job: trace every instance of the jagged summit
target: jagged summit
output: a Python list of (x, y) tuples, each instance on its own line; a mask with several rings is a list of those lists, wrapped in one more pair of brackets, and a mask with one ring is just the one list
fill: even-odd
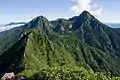
[(96, 19), (87, 11), (83, 11), (79, 16), (75, 17), (73, 17), (72, 22), (73, 20), (73, 25), (72, 29), (73, 31), (79, 28), (85, 23), (89, 22), (94, 19)]
[(33, 19), (32, 22), (44, 21), (48, 21), (46, 17), (45, 19), (45, 17), (41, 15), (42, 16), (39, 16)]
[(79, 15), (84, 16), (91, 16), (91, 15), (88, 11), (84, 11)]
[(99, 26), (100, 28), (103, 24), (101, 22), (92, 15), (87, 11), (83, 11), (79, 16), (75, 17), (72, 18), (73, 24), (72, 30), (74, 31), (78, 29), (82, 26), (82, 27), (87, 28), (87, 26), (94, 28)]
[(79, 20), (85, 21), (89, 21), (93, 19), (97, 19), (87, 11), (84, 11), (77, 17), (77, 21), (81, 21)]

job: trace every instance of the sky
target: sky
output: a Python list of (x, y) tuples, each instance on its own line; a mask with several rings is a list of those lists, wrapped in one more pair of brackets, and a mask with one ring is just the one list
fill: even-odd
[(0, 0), (0, 24), (5, 24), (11, 22), (27, 22), (38, 16), (42, 15), (46, 17), (49, 20), (53, 20), (59, 18), (65, 18), (67, 19), (72, 17), (75, 16), (79, 15), (81, 12), (85, 10), (88, 11), (98, 19), (103, 22), (116, 22), (114, 23), (120, 22), (120, 0)]

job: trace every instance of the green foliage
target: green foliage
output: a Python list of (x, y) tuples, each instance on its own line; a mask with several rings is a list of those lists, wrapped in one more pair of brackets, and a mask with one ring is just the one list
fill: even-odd
[(86, 69), (82, 67), (72, 66), (68, 65), (70, 66), (53, 67), (43, 68), (41, 69), (37, 72), (32, 75), (30, 73), (32, 72), (28, 71), (25, 71), (21, 73), (21, 75), (26, 77), (27, 80), (120, 80), (120, 78), (118, 77), (111, 77), (113, 78), (109, 77), (106, 77), (103, 73), (99, 72), (94, 73), (94, 71), (90, 69), (88, 70), (86, 70)]

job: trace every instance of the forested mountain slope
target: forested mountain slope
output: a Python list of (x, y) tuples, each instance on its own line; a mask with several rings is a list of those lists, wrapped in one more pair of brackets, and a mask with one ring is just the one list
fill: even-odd
[[(71, 66), (83, 67), (87, 70), (91, 69), (96, 72), (102, 72), (106, 74), (107, 76), (110, 72), (113, 76), (120, 76), (120, 34), (114, 29), (109, 27), (98, 20), (92, 15), (89, 12), (85, 11), (83, 13), (78, 16), (68, 19), (70, 20), (63, 19), (59, 19), (52, 21), (48, 21), (45, 17), (41, 16), (35, 18), (24, 26), (23, 25), (21, 30), (25, 32), (18, 31), (12, 34), (14, 35), (20, 32), (19, 36), (16, 35), (16, 38), (10, 37), (14, 43), (6, 50), (2, 51), (2, 48), (5, 49), (3, 46), (1, 49), (2, 53), (0, 56), (0, 72), (1, 76), (6, 72), (10, 72), (12, 71), (16, 73), (29, 71), (33, 74), (38, 71), (44, 68), (54, 67)], [(19, 27), (14, 29), (13, 30), (21, 28), (22, 27)], [(12, 31), (6, 31), (9, 33)], [(22, 32), (23, 36), (20, 36)], [(11, 41), (7, 43), (9, 44), (10, 44)], [(1, 33), (0, 37), (3, 34)], [(7, 39), (5, 39), (6, 41), (7, 42)], [(1, 42), (0, 47), (2, 44)]]

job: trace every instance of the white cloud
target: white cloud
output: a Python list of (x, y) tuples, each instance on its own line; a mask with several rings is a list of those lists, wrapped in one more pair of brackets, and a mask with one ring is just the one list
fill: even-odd
[(25, 24), (18, 24), (14, 25), (4, 26), (0, 26), (0, 32), (11, 29), (17, 27), (24, 25)]
[(77, 15), (84, 11), (84, 10), (88, 11), (92, 14), (98, 17), (100, 16), (102, 11), (103, 11), (103, 8), (99, 5), (93, 2), (93, 0), (72, 0), (77, 4), (74, 5), (70, 8), (73, 12), (76, 16)]

